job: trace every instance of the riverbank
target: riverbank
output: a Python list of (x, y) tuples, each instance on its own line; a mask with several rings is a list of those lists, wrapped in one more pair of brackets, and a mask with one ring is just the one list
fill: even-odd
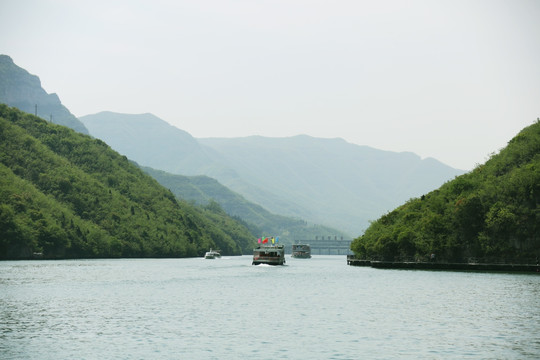
[(347, 256), (347, 264), (351, 266), (366, 266), (379, 269), (399, 269), (422, 270), (464, 271), (481, 271), (520, 272), (531, 272), (540, 273), (540, 266), (537, 264), (498, 264), (476, 263), (454, 263), (432, 262), (403, 262), (381, 261), (374, 261), (357, 259), (351, 256)]

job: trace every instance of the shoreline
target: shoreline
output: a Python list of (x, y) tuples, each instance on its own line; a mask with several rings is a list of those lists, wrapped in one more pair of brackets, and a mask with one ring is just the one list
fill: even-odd
[(359, 266), (370, 267), (378, 269), (397, 269), (420, 270), (466, 271), (484, 271), (489, 272), (493, 271), (506, 272), (513, 272), (540, 273), (540, 265), (536, 264), (504, 264), (482, 263), (453, 263), (431, 262), (406, 262), (384, 261), (378, 261), (364, 260), (347, 257), (347, 265), (354, 266)]

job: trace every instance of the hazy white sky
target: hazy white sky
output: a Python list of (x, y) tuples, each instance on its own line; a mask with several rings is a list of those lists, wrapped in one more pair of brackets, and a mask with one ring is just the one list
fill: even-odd
[(349, 142), (391, 151), (412, 151), (423, 157), (433, 157), (453, 167), (469, 170), (505, 145), (520, 130), (540, 117), (540, 0), (419, 0), (415, 1), (307, 0), (152, 0), (148, 1), (0, 0), (0, 53), (11, 56), (16, 64), (39, 76), (46, 91), (58, 94), (63, 104), (77, 116), (108, 110), (125, 113), (152, 113), (196, 137), (285, 136), (304, 134), (319, 137), (341, 137)]

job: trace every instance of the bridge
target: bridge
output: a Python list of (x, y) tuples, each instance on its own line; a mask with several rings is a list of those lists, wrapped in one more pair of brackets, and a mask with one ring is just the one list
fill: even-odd
[(311, 248), (311, 255), (352, 255), (353, 253), (350, 249), (352, 239), (343, 239), (343, 237), (331, 236), (327, 236), (325, 237), (316, 237), (315, 239), (307, 240), (295, 240), (294, 244), (309, 244)]

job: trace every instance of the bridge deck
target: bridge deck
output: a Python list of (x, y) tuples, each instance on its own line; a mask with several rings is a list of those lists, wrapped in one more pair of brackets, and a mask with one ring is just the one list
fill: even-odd
[(311, 255), (351, 255), (350, 245), (353, 240), (331, 240), (321, 239), (315, 240), (298, 240), (294, 242), (297, 244), (309, 244), (311, 248)]

